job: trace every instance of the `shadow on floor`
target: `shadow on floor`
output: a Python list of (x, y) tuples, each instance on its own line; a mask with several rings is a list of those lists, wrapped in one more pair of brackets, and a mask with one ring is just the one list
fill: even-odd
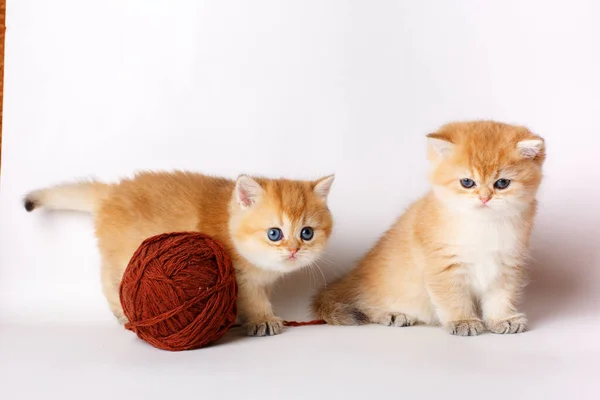
[(540, 223), (536, 228), (538, 238), (534, 237), (532, 245), (532, 254), (533, 260), (530, 267), (530, 283), (525, 291), (522, 309), (527, 315), (532, 328), (552, 321), (570, 316), (598, 315), (598, 299), (600, 291), (600, 265), (598, 265), (600, 251), (600, 241), (595, 224), (579, 225), (574, 225), (572, 220), (564, 223)]

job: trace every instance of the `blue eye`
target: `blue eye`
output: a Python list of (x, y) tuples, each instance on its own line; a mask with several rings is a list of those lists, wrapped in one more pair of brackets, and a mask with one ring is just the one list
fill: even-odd
[(503, 189), (507, 188), (510, 184), (511, 181), (507, 179), (499, 179), (494, 183), (494, 187), (497, 189)]
[(304, 227), (301, 232), (301, 238), (305, 241), (310, 241), (314, 236), (314, 232), (312, 228), (308, 227)]
[(281, 240), (283, 236), (282, 231), (278, 228), (271, 228), (267, 231), (267, 235), (269, 239), (270, 240), (275, 242)]
[(460, 180), (461, 185), (465, 188), (469, 189), (474, 187), (475, 186), (475, 182), (472, 179), (466, 178)]

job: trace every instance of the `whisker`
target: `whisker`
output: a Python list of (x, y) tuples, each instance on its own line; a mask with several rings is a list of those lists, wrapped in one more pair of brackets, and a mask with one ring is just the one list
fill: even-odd
[(333, 261), (328, 258), (327, 258), (325, 254), (323, 254), (319, 256), (317, 261), (322, 261), (331, 265), (337, 266), (337, 263)]
[(311, 272), (311, 276), (312, 276), (314, 280), (314, 284), (313, 284), (312, 288), (315, 288), (319, 286), (318, 277), (315, 271), (314, 270), (315, 265), (314, 262), (312, 262), (310, 268)]
[(328, 259), (324, 258), (320, 258), (319, 261), (323, 261), (325, 263), (329, 265), (336, 266), (338, 265), (334, 262)]
[(315, 269), (316, 267), (318, 270), (318, 266), (314, 260), (311, 264), (311, 273), (313, 274), (315, 283), (314, 282), (314, 287), (317, 288), (320, 286), (319, 278)]
[(327, 281), (325, 276), (322, 270), (318, 264), (318, 261), (321, 259), (317, 259), (310, 262), (309, 266), (311, 277), (315, 276), (314, 277), (316, 287), (320, 287), (319, 278), (316, 271), (313, 271), (316, 269), (320, 274), (325, 286), (327, 285)]
[(327, 280), (323, 272), (320, 267), (316, 262), (315, 265), (315, 266), (317, 270), (318, 270), (321, 275), (322, 276), (325, 288), (327, 288)]
[(312, 282), (313, 278), (312, 273), (312, 263), (308, 263), (305, 268), (309, 277), (309, 283), (312, 287)]

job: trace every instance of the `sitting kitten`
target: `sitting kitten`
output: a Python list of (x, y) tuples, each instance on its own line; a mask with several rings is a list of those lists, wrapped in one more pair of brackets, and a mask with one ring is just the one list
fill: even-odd
[(428, 152), (432, 167), (430, 178), (432, 191), (412, 205), (381, 238), (354, 270), (317, 295), (312, 310), (329, 324), (352, 325), (375, 323), (392, 326), (409, 326), (419, 322), (427, 324), (441, 324), (452, 334), (465, 336), (479, 334), (487, 327), (491, 332), (503, 334), (524, 332), (527, 318), (516, 309), (517, 298), (524, 285), (528, 243), (536, 211), (536, 194), (542, 178), (542, 165), (545, 159), (545, 140), (523, 127), (487, 121), (445, 124), (438, 132), (428, 135)]
[(112, 311), (122, 324), (127, 322), (120, 303), (119, 288), (122, 276), (132, 255), (144, 239), (158, 234), (177, 231), (200, 231), (220, 241), (229, 251), (235, 268), (239, 291), (238, 298), (239, 314), (250, 336), (266, 336), (280, 334), (284, 324), (273, 312), (269, 297), (271, 288), (276, 279), (287, 273), (312, 264), (319, 258), (331, 234), (333, 221), (326, 202), (334, 177), (330, 176), (314, 181), (274, 180), (241, 176), (235, 181), (186, 172), (162, 173), (145, 172), (115, 184), (97, 182), (64, 184), (32, 192), (24, 200), (26, 211), (41, 207), (89, 212), (94, 216), (98, 245), (102, 258), (101, 276), (104, 293)]

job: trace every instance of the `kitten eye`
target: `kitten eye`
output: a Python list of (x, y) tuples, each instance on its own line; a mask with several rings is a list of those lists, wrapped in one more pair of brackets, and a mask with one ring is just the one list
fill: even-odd
[(507, 179), (499, 179), (494, 183), (494, 187), (497, 189), (503, 189), (507, 188), (510, 184), (511, 181)]
[(466, 178), (460, 180), (461, 185), (465, 188), (470, 189), (468, 188), (472, 188), (475, 186), (475, 182), (472, 179)]
[(280, 241), (282, 239), (283, 235), (282, 231), (278, 228), (270, 228), (267, 232), (268, 239), (274, 242)]
[(301, 232), (301, 238), (305, 241), (309, 241), (313, 238), (314, 234), (314, 232), (312, 228), (308, 227), (304, 227)]

